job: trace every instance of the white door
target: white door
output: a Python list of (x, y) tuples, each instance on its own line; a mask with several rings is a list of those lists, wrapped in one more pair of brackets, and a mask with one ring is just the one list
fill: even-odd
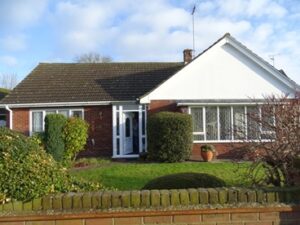
[(125, 124), (124, 129), (125, 127), (124, 136), (124, 154), (129, 154), (133, 152), (133, 132), (132, 125), (133, 117), (132, 113), (126, 113), (124, 114), (125, 120)]

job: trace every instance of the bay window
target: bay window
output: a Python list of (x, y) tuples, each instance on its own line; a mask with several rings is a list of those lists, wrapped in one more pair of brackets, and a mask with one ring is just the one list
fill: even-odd
[[(236, 105), (232, 106), (228, 105), (229, 106), (207, 106), (191, 107), (190, 111), (193, 121), (193, 138), (194, 142), (204, 142), (208, 141), (215, 142), (226, 142), (246, 140), (271, 139), (275, 137), (271, 131), (270, 127), (264, 126), (255, 118), (264, 117), (258, 107), (253, 105), (246, 106), (240, 105)], [(268, 122), (275, 123), (274, 116), (270, 118), (264, 118)]]
[(31, 135), (32, 133), (36, 133), (43, 132), (44, 130), (44, 125), (45, 127), (44, 120), (46, 115), (53, 114), (61, 114), (68, 118), (71, 117), (76, 117), (83, 118), (83, 109), (42, 109), (38, 110), (33, 110), (29, 113), (31, 113)]

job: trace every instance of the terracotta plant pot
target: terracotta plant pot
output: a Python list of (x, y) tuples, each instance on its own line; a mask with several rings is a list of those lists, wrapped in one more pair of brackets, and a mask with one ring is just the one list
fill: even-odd
[(201, 151), (201, 155), (203, 160), (206, 162), (208, 162), (212, 160), (214, 155), (215, 154), (211, 151)]

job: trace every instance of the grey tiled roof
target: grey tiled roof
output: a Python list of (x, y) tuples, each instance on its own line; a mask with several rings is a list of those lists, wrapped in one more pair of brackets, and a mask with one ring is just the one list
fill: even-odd
[(167, 79), (184, 66), (184, 63), (41, 63), (7, 96), (0, 102), (0, 104), (44, 103), (65, 102), (82, 102), (105, 101), (133, 101), (153, 89)]

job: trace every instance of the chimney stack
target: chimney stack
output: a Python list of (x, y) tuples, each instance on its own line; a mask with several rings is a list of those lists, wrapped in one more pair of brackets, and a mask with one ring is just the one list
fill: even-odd
[(194, 50), (190, 49), (185, 49), (183, 52), (184, 65), (185, 64), (187, 64), (192, 61), (193, 57), (192, 56), (192, 51)]

